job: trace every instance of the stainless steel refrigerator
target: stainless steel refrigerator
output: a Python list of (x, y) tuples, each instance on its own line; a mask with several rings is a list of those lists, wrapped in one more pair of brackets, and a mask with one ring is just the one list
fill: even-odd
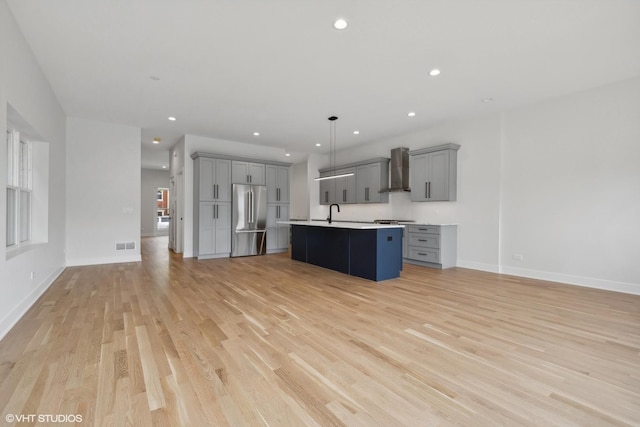
[(232, 248), (231, 257), (255, 255), (261, 255), (266, 253), (267, 190), (266, 186), (238, 184), (233, 184), (232, 205)]

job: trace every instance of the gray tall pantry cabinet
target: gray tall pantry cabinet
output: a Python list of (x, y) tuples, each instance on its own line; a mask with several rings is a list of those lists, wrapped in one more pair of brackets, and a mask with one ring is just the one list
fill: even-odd
[(278, 221), (289, 221), (290, 190), (289, 177), (290, 163), (253, 159), (201, 152), (196, 152), (191, 155), (194, 161), (194, 226), (193, 234), (194, 248), (194, 256), (201, 259), (229, 257), (231, 253), (232, 219), (232, 184), (267, 185), (267, 253), (287, 252), (289, 245), (289, 226), (279, 225)]
[(456, 180), (457, 172), (457, 151), (461, 146), (452, 143), (410, 151), (411, 191), (411, 201), (455, 201), (457, 196), (457, 184)]
[(194, 225), (198, 228), (194, 235), (194, 256), (200, 259), (209, 258), (229, 257), (231, 250), (231, 160), (196, 156), (194, 160)]
[(287, 225), (278, 224), (277, 221), (289, 221), (289, 215), (290, 198), (289, 193), (289, 166), (283, 166), (267, 164), (266, 169), (267, 201), (267, 253), (287, 252), (289, 245), (289, 233), (290, 227)]

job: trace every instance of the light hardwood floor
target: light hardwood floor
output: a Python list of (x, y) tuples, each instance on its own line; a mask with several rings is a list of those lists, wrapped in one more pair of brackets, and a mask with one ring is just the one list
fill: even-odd
[(457, 268), (441, 271), (406, 264), (400, 279), (375, 283), (290, 260), (286, 254), (205, 261), (183, 260), (166, 250), (167, 238), (143, 238), (143, 262), (68, 268), (0, 343), (0, 425), (15, 415), (81, 415), (82, 425), (261, 426), (449, 426), (605, 426), (640, 425), (640, 297)]

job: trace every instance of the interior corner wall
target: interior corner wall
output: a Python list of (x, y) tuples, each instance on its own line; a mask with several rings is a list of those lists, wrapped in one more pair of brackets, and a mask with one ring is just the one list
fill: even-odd
[[(157, 188), (170, 188), (170, 174), (168, 170), (164, 170), (142, 169), (141, 174), (141, 215), (140, 219), (141, 233), (141, 237), (147, 237), (160, 235), (157, 230)], [(166, 236), (166, 232), (161, 234)], [(170, 198), (173, 196), (170, 194)]]
[[(141, 128), (111, 124), (78, 118), (68, 117), (67, 125), (67, 265), (85, 265), (140, 261), (140, 248)], [(116, 243), (131, 243), (135, 244), (135, 249), (116, 250)]]
[[(11, 105), (47, 143), (49, 148), (48, 212), (47, 243), (39, 244), (7, 260), (6, 256), (6, 197), (0, 197), (0, 279), (0, 338), (4, 336), (36, 300), (53, 282), (65, 268), (65, 211), (66, 207), (65, 178), (66, 126), (64, 113), (30, 48), (19, 29), (5, 1), (0, 0), (0, 51), (2, 55), (0, 62), (0, 134), (3, 142), (7, 126), (7, 104)], [(4, 194), (7, 174), (6, 149), (0, 149), (0, 185)]]

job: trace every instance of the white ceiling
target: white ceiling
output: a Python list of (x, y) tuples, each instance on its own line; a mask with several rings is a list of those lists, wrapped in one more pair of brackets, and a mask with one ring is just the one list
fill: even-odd
[[(341, 148), (418, 130), (445, 120), (499, 110), (594, 87), (640, 75), (640, 0), (203, 0), (8, 0), (9, 6), (67, 115), (142, 127), (143, 166), (155, 167), (168, 157), (166, 150), (184, 133), (278, 147), (293, 154), (286, 160), (299, 159), (311, 152), (328, 150), (329, 128), (327, 116), (337, 115), (337, 147)], [(331, 26), (336, 17), (346, 17), (350, 26), (342, 32)], [(443, 74), (434, 78), (427, 75), (431, 68), (439, 68)], [(150, 143), (155, 136), (163, 139), (157, 147)], [(408, 111), (416, 111), (416, 117), (407, 117)]]

